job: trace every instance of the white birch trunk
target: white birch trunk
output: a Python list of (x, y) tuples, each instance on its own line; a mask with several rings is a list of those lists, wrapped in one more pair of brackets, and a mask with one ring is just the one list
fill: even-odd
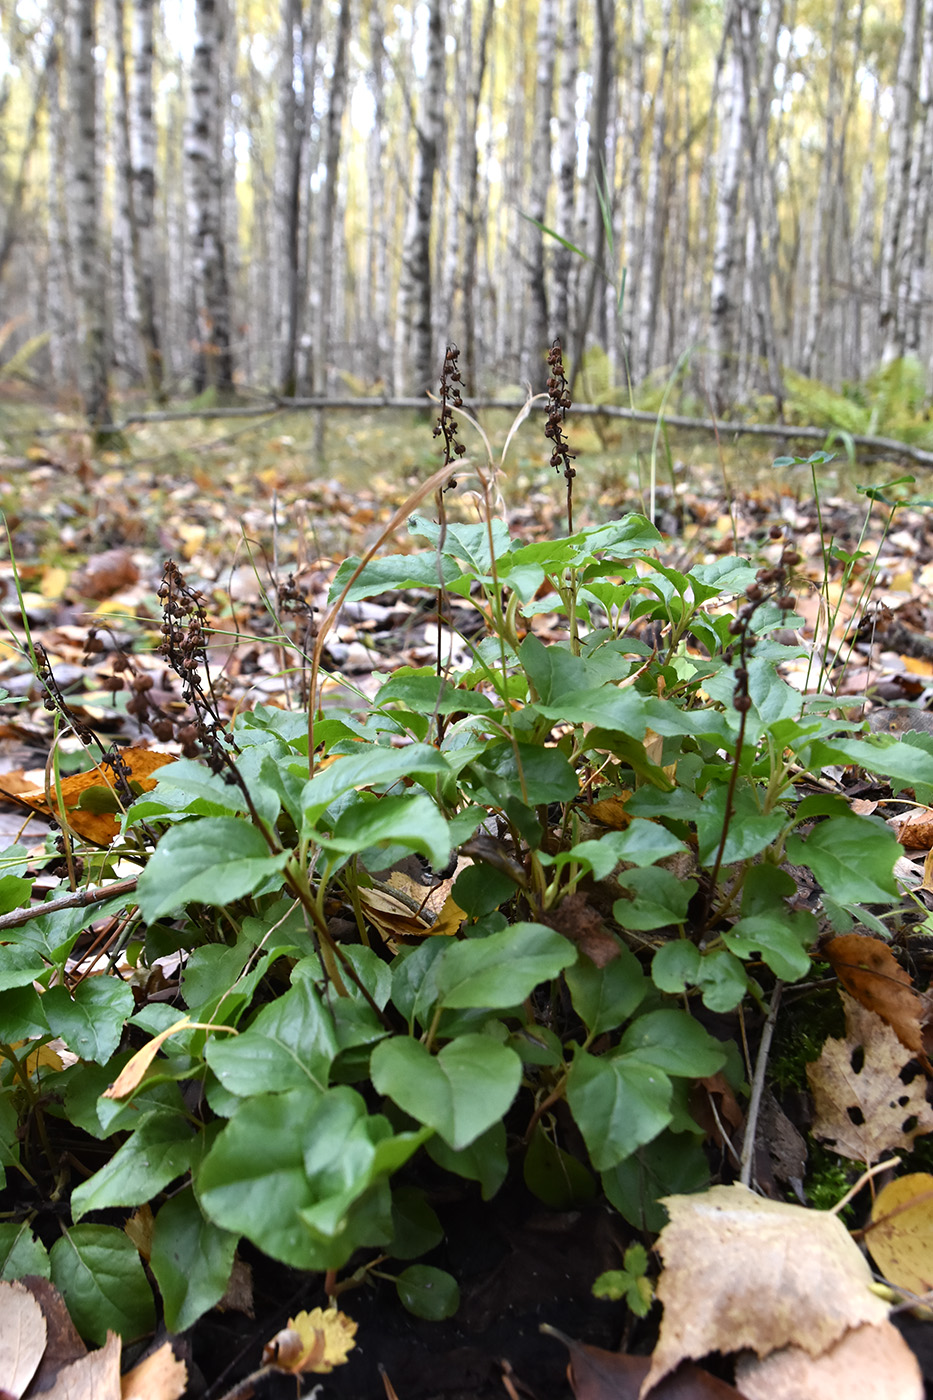
[(558, 12), (558, 0), (539, 0), (536, 41), (536, 65), (531, 147), (528, 171), (527, 215), (535, 223), (527, 223), (525, 231), (528, 311), (522, 359), (522, 379), (531, 385), (533, 392), (542, 391), (547, 376), (546, 355), (549, 347), (548, 302), (545, 280), (544, 235), (536, 224), (545, 224), (547, 217), (547, 203), (551, 182), (551, 138), (550, 129), (553, 106), (555, 59)]
[(439, 374), (440, 363), (433, 337), (431, 240), (434, 187), (443, 135), (445, 86), (445, 0), (429, 0), (427, 63), (416, 130), (416, 148), (412, 186), (404, 234), (398, 299), (395, 368), (397, 392), (422, 395), (432, 388)]
[(889, 138), (888, 181), (885, 198), (880, 261), (880, 300), (879, 325), (883, 346), (882, 358), (885, 363), (902, 355), (905, 348), (905, 330), (903, 312), (898, 295), (904, 256), (904, 222), (907, 210), (912, 150), (912, 134), (918, 47), (920, 0), (905, 0), (902, 44), (899, 57)]
[(231, 312), (224, 224), (224, 160), (219, 75), (223, 43), (222, 0), (195, 0), (196, 33), (191, 68), (188, 123), (185, 138), (188, 216), (198, 343), (194, 367), (195, 389), (199, 393), (209, 388), (226, 397), (233, 393), (233, 367), (231, 345)]
[(78, 374), (85, 414), (95, 428), (110, 421), (108, 374), (108, 345), (103, 272), (98, 237), (100, 222), (97, 155), (97, 77), (95, 69), (96, 13), (94, 0), (68, 0), (69, 151), (66, 184), (78, 332)]
[[(579, 68), (578, 63), (579, 32), (578, 19), (578, 0), (563, 0), (560, 18), (561, 45), (560, 56), (560, 81), (558, 95), (558, 124), (555, 232), (569, 243), (574, 243), (574, 205), (576, 185), (577, 142), (576, 93)], [(553, 252), (552, 275), (553, 290), (551, 324), (554, 335), (566, 346), (570, 345), (572, 332), (570, 320), (571, 290), (575, 255), (565, 246), (558, 243)]]

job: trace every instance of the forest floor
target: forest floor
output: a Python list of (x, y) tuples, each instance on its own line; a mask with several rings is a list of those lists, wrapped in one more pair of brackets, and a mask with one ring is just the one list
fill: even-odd
[[(32, 402), (0, 402), (0, 500), (13, 548), (0, 563), (0, 685), (6, 693), (0, 720), (0, 845), (20, 842), (41, 853), (49, 826), (39, 810), (24, 814), (14, 795), (43, 787), (56, 730), (26, 656), (23, 613), (75, 715), (108, 742), (150, 744), (126, 706), (134, 691), (114, 688), (123, 650), (154, 682), (148, 694), (176, 722), (185, 710), (157, 651), (161, 614), (157, 594), (165, 558), (172, 558), (205, 597), (215, 632), (211, 654), (230, 712), (258, 701), (289, 706), (300, 703), (300, 679), (285, 661), (276, 601), (289, 577), (298, 598), (320, 609), (339, 560), (372, 545), (404, 498), (440, 463), (431, 422), (389, 413), (328, 417), (322, 446), (310, 415), (278, 415), (267, 420), (153, 423), (134, 428), (124, 451), (93, 455), (87, 436)], [(785, 446), (664, 437), (653, 450), (651, 430), (626, 425), (602, 432), (569, 426), (576, 458), (575, 525), (646, 509), (655, 451), (659, 527), (666, 538), (663, 562), (680, 569), (733, 552), (758, 557), (772, 525), (780, 524), (802, 557), (793, 585), (808, 629), (821, 625), (824, 567), (841, 608), (832, 641), (850, 658), (838, 691), (858, 705), (866, 689), (886, 703), (922, 700), (933, 685), (933, 520), (925, 481), (889, 488), (905, 472), (894, 462), (851, 466), (842, 458), (820, 468), (818, 504), (808, 467), (773, 469)], [(592, 1346), (648, 1353), (657, 1334), (656, 1317), (639, 1321), (589, 1292), (596, 1274), (619, 1263), (619, 1252), (601, 1207), (557, 1214), (535, 1204), (518, 1183), (486, 1205), (471, 1191), (438, 1206), (447, 1233), (443, 1265), (460, 1280), (463, 1305), (448, 1323), (423, 1322), (404, 1312), (392, 1287), (370, 1286), (340, 1299), (360, 1325), (353, 1363), (325, 1379), (323, 1397), (473, 1400), (506, 1394), (534, 1400), (604, 1400), (629, 1393), (618, 1379), (568, 1382), (565, 1347), (537, 1330), (542, 1322)], [(254, 1268), (251, 1314), (212, 1311), (196, 1325), (189, 1340), (196, 1384), (188, 1393), (216, 1400), (258, 1363), (263, 1346), (293, 1312), (319, 1301), (319, 1282), (246, 1253)], [(431, 663), (436, 653), (436, 619), (418, 596), (402, 594), (346, 608), (327, 645), (325, 693), (371, 695), (377, 677), (401, 665)], [(526, 422), (512, 444), (499, 481), (511, 530), (526, 541), (559, 533), (565, 528), (564, 482), (547, 466), (550, 448), (538, 423)], [(808, 1042), (791, 1009), (777, 1031), (773, 1087), (780, 1106), (773, 1133), (807, 1134), (806, 1083), (789, 1083), (789, 1066)], [(814, 1148), (797, 1175), (812, 1202), (816, 1188), (841, 1194), (858, 1169)], [(881, 603), (893, 614), (870, 645), (855, 641), (850, 622)], [(62, 774), (85, 765), (78, 741), (62, 733), (57, 744)], [(890, 506), (868, 502), (855, 486), (877, 486), (890, 501), (908, 496), (886, 532)], [(295, 1396), (295, 1379), (266, 1376), (252, 1394)], [(281, 615), (292, 640), (307, 644), (307, 610)], [(844, 553), (864, 550), (845, 595), (838, 586)], [(468, 471), (446, 506), (470, 519)], [(509, 428), (503, 415), (483, 418), (498, 451)], [(915, 1345), (929, 1386), (933, 1367), (923, 1358), (928, 1325)], [(388, 549), (412, 548), (404, 531)], [(878, 803), (884, 793), (865, 787), (864, 800)], [(738, 1394), (728, 1386), (689, 1394)], [(922, 867), (925, 849), (904, 854)], [(104, 649), (88, 652), (92, 630)]]

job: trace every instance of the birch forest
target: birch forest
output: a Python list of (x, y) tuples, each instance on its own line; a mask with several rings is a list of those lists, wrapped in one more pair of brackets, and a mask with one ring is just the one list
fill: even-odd
[(624, 403), (677, 372), (703, 412), (749, 409), (778, 418), (790, 383), (802, 376), (836, 387), (860, 382), (884, 363), (911, 356), (925, 379), (933, 353), (930, 204), (933, 163), (933, 0), (458, 0), (0, 0), (0, 366), (81, 407), (92, 423), (105, 425), (128, 394), (157, 404), (183, 398), (413, 396), (435, 387), (447, 342), (458, 343), (466, 389), (477, 394), (544, 387), (547, 347), (559, 337), (578, 397)]

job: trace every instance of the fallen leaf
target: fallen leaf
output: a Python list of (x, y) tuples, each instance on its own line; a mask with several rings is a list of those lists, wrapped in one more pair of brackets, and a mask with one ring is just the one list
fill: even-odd
[(880, 940), (857, 934), (848, 934), (830, 940), (824, 951), (838, 978), (849, 993), (870, 1010), (876, 1013), (891, 1026), (903, 1044), (919, 1056), (923, 1055), (921, 1024), (922, 1004), (908, 974), (900, 967), (888, 946)]
[(153, 1353), (145, 1358), (121, 1378), (121, 1400), (180, 1400), (187, 1387), (187, 1366), (175, 1356), (170, 1342), (166, 1341)]
[(235, 1255), (228, 1284), (223, 1296), (215, 1306), (218, 1312), (238, 1310), (250, 1318), (255, 1318), (252, 1268), (249, 1264)]
[(933, 1175), (926, 1173), (910, 1173), (887, 1184), (879, 1193), (873, 1205), (870, 1225), (864, 1238), (877, 1267), (889, 1283), (917, 1295), (926, 1295), (933, 1287)]
[(120, 590), (136, 583), (139, 579), (139, 570), (129, 551), (123, 548), (115, 548), (92, 556), (75, 576), (73, 582), (75, 589), (85, 597), (99, 600), (109, 597)]
[(618, 830), (623, 830), (631, 824), (632, 818), (626, 811), (626, 801), (632, 795), (629, 790), (617, 796), (603, 799), (588, 805), (584, 805), (582, 809), (587, 818), (604, 826)]
[(919, 850), (928, 850), (933, 848), (933, 808), (923, 807), (898, 817), (892, 818), (889, 823), (896, 835), (898, 840), (906, 849)]
[(193, 1024), (188, 1017), (184, 1017), (156, 1036), (132, 1056), (114, 1082), (103, 1092), (102, 1097), (116, 1100), (130, 1095), (139, 1085), (162, 1045), (169, 1037), (181, 1031), (191, 1028)]
[(120, 1368), (122, 1345), (119, 1335), (108, 1331), (107, 1340), (104, 1347), (89, 1353), (61, 1369), (57, 1374), (54, 1383), (42, 1394), (42, 1400), (122, 1400), (121, 1391)]
[(759, 1197), (740, 1185), (714, 1187), (702, 1194), (663, 1198), (671, 1218), (657, 1244), (665, 1264), (655, 1294), (665, 1307), (659, 1335), (643, 1396), (684, 1359), (698, 1359), (712, 1352), (751, 1349), (760, 1357), (793, 1343), (815, 1356), (824, 1352), (852, 1327), (885, 1320), (887, 1306), (870, 1291), (871, 1273), (866, 1260), (837, 1216)]
[(19, 1283), (0, 1282), (0, 1375), (3, 1387), (17, 1399), (22, 1396), (37, 1370), (45, 1349), (47, 1332), (45, 1319), (38, 1303), (29, 1290)]
[[(570, 1352), (569, 1379), (576, 1400), (635, 1400), (648, 1373), (650, 1358), (609, 1351), (578, 1342), (549, 1326), (543, 1325), (541, 1331), (562, 1341)], [(652, 1400), (737, 1400), (741, 1393), (732, 1386), (692, 1363), (683, 1363), (673, 1374), (664, 1378), (651, 1393)]]
[(926, 1099), (926, 1081), (919, 1075), (908, 1085), (900, 1077), (909, 1057), (894, 1030), (877, 1015), (842, 993), (846, 1013), (847, 1039), (827, 1039), (819, 1059), (807, 1065), (807, 1074), (814, 1100), (815, 1117), (811, 1132), (839, 1154), (869, 1165), (893, 1148), (912, 1148), (916, 1137), (933, 1131), (933, 1111)]
[[(119, 833), (119, 815), (124, 805), (119, 797), (112, 772), (105, 766), (96, 766), (86, 772), (63, 778), (60, 784), (67, 825), (83, 838), (101, 846), (109, 846)], [(120, 755), (128, 770), (128, 779), (134, 792), (148, 791), (156, 786), (156, 778), (151, 776), (158, 768), (174, 761), (174, 756), (163, 752), (139, 748), (122, 749)], [(60, 814), (56, 805), (50, 805), (44, 787), (16, 791), (16, 783), (8, 781), (6, 776), (0, 787), (0, 793), (44, 816), (60, 821)], [(49, 792), (55, 804), (56, 792), (53, 784)]]
[(264, 1365), (271, 1365), (296, 1373), (329, 1374), (336, 1366), (346, 1363), (349, 1351), (357, 1345), (354, 1340), (358, 1324), (333, 1306), (325, 1310), (318, 1307), (309, 1312), (299, 1312), (264, 1348), (262, 1358)]
[(813, 1357), (799, 1347), (789, 1346), (764, 1358), (744, 1357), (737, 1364), (736, 1381), (739, 1392), (748, 1400), (826, 1400), (830, 1397), (850, 1397), (854, 1400), (923, 1400), (924, 1386), (918, 1360), (892, 1323), (885, 1321), (875, 1325), (852, 1329), (821, 1356)]
[(30, 1275), (18, 1280), (33, 1296), (41, 1308), (46, 1326), (46, 1345), (39, 1368), (33, 1380), (32, 1390), (37, 1394), (43, 1393), (62, 1367), (87, 1354), (87, 1349), (72, 1321), (60, 1291), (48, 1279)]
[(155, 1221), (151, 1207), (147, 1202), (134, 1212), (124, 1224), (124, 1232), (132, 1242), (144, 1261), (148, 1263), (150, 1259)]

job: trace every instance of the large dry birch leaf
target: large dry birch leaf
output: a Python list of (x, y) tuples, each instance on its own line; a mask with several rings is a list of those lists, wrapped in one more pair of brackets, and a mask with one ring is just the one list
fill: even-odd
[(59, 1371), (54, 1383), (43, 1395), (42, 1400), (121, 1400), (120, 1370), (122, 1347), (121, 1337), (109, 1331), (104, 1347), (89, 1353)]
[(868, 1248), (878, 1268), (890, 1284), (922, 1297), (933, 1288), (933, 1177), (928, 1173), (912, 1173), (888, 1183), (879, 1193), (872, 1208), (872, 1225), (865, 1235)]
[(41, 1308), (29, 1291), (19, 1283), (0, 1282), (0, 1387), (18, 1399), (24, 1393), (39, 1366), (46, 1344), (47, 1329)]
[(671, 1219), (657, 1242), (665, 1265), (656, 1291), (665, 1308), (659, 1338), (642, 1396), (684, 1359), (698, 1359), (710, 1353), (750, 1349), (761, 1357), (792, 1343), (817, 1356), (825, 1352), (851, 1328), (886, 1319), (887, 1306), (870, 1291), (871, 1272), (865, 1259), (837, 1216), (759, 1197), (742, 1186), (717, 1186), (702, 1194), (664, 1198)]
[(843, 993), (846, 1014), (847, 1040), (827, 1039), (819, 1059), (806, 1067), (814, 1102), (813, 1134), (839, 1154), (869, 1165), (894, 1148), (912, 1149), (915, 1138), (933, 1131), (933, 1113), (926, 1099), (926, 1080), (919, 1074), (907, 1085), (900, 1076), (910, 1056), (893, 1028), (880, 1017)]
[(849, 1332), (822, 1356), (813, 1357), (798, 1347), (790, 1346), (761, 1359), (749, 1357), (740, 1360), (736, 1373), (737, 1388), (746, 1400), (826, 1400), (830, 1397), (844, 1397), (848, 1400), (924, 1400), (924, 1384), (917, 1359), (893, 1324), (883, 1322), (873, 1326), (862, 1326)]

